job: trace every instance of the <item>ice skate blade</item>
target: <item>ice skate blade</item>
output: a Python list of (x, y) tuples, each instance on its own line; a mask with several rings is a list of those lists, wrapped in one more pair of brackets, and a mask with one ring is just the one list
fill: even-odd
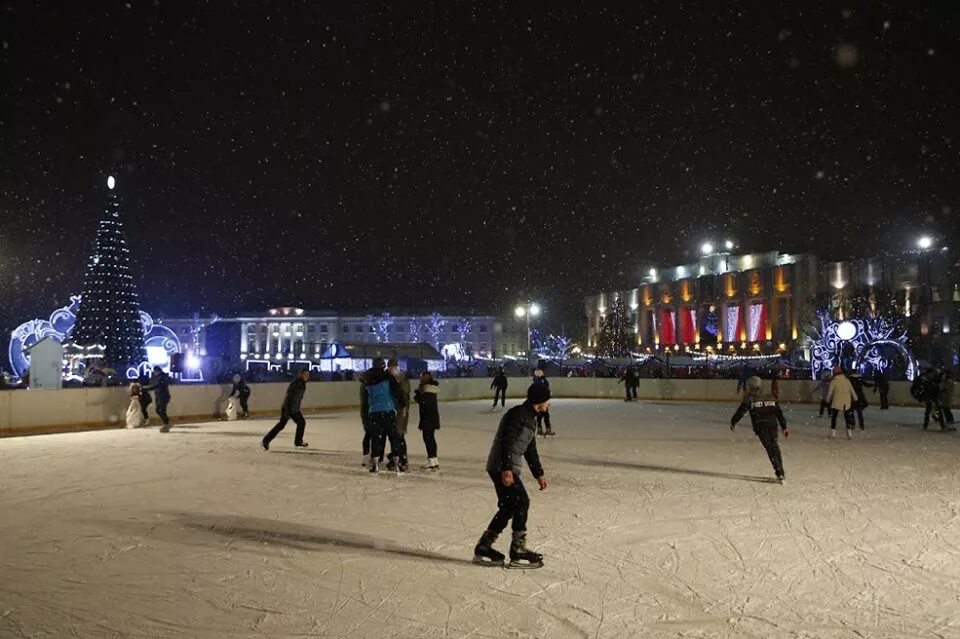
[(491, 559), (480, 555), (475, 555), (472, 561), (474, 564), (483, 566), (488, 567), (504, 567), (504, 561)]
[(507, 569), (529, 570), (542, 568), (544, 565), (542, 561), (535, 563), (523, 562), (511, 561), (505, 565)]

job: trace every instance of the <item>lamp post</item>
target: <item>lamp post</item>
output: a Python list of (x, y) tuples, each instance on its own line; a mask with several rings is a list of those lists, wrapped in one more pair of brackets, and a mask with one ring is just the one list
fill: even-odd
[(531, 363), (532, 354), (531, 331), (530, 318), (538, 316), (541, 310), (539, 304), (528, 302), (527, 303), (516, 306), (515, 312), (516, 318), (525, 318), (526, 322), (527, 344), (527, 355), (528, 367)]
[(916, 244), (921, 254), (924, 258), (925, 274), (918, 274), (921, 281), (924, 299), (923, 322), (926, 325), (927, 331), (926, 337), (927, 351), (926, 355), (931, 365), (933, 361), (933, 333), (932, 326), (930, 321), (932, 309), (932, 278), (929, 253), (934, 244), (934, 240), (929, 236), (925, 235), (918, 238)]

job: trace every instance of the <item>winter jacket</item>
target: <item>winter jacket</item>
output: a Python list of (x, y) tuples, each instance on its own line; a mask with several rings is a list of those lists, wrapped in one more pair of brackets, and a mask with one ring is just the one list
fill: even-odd
[(144, 387), (143, 390), (148, 391), (154, 391), (156, 395), (156, 404), (161, 405), (168, 404), (171, 399), (169, 388), (170, 378), (165, 372), (152, 373), (148, 386)]
[(744, 415), (749, 412), (753, 428), (755, 432), (779, 426), (782, 429), (786, 429), (786, 421), (781, 408), (776, 400), (769, 396), (746, 394), (731, 420), (731, 426), (735, 426)]
[(950, 408), (952, 404), (953, 391), (954, 387), (954, 383), (953, 379), (944, 377), (941, 381), (940, 390), (940, 405), (945, 408)]
[(415, 391), (414, 398), (419, 407), (419, 421), (418, 428), (421, 430), (436, 430), (440, 429), (440, 420), (438, 406), (438, 383), (434, 381), (425, 384), (421, 384)]
[(830, 373), (824, 372), (819, 383), (820, 387), (821, 397), (821, 402), (827, 402), (830, 385), (832, 379), (832, 375)]
[(306, 382), (298, 377), (288, 387), (284, 401), (281, 408), (282, 412), (291, 413), (296, 413), (301, 412), (301, 405), (306, 389)]
[(380, 412), (391, 412), (407, 407), (409, 397), (404, 395), (398, 380), (385, 369), (378, 369), (372, 368), (365, 372), (363, 386), (367, 395), (367, 410), (369, 414)]
[(532, 382), (534, 384), (543, 384), (549, 389), (550, 385), (549, 381), (545, 375), (541, 376), (534, 376)]
[(492, 382), (490, 386), (491, 389), (499, 389), (506, 390), (508, 387), (508, 380), (505, 374), (501, 373), (497, 373), (494, 377)]
[(848, 378), (854, 390), (857, 400), (857, 405), (862, 409), (868, 406), (864, 389), (864, 383), (862, 379), (859, 375), (851, 374)]
[(639, 386), (639, 375), (635, 371), (626, 372), (618, 381), (618, 383), (625, 382), (626, 387), (631, 388), (635, 388)]
[(849, 379), (844, 374), (840, 374), (833, 377), (830, 383), (827, 400), (832, 410), (847, 411), (853, 409), (857, 402), (857, 395)]
[(405, 374), (401, 373), (401, 377), (394, 377), (398, 382), (403, 399), (403, 405), (398, 407), (398, 413), (396, 423), (398, 434), (406, 435), (409, 421), (409, 413), (408, 409), (410, 404), (410, 383)]
[(505, 470), (510, 470), (519, 477), (523, 459), (525, 459), (534, 477), (538, 478), (544, 475), (536, 447), (536, 411), (528, 401), (512, 408), (506, 412), (501, 420), (488, 457), (487, 472), (498, 475)]
[(237, 396), (237, 397), (245, 399), (250, 397), (251, 391), (250, 387), (245, 383), (247, 382), (241, 380), (240, 382), (234, 383), (229, 397)]

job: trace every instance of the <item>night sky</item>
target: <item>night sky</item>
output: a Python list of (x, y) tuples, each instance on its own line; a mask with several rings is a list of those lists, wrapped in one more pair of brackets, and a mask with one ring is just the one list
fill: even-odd
[(0, 8), (0, 324), (5, 333), (25, 319), (45, 315), (81, 289), (83, 268), (105, 200), (105, 176), (116, 173), (143, 307), (152, 312), (216, 311), (222, 314), (286, 304), (317, 308), (473, 306), (503, 311), (526, 297), (543, 303), (552, 322), (578, 323), (584, 294), (633, 283), (653, 264), (673, 264), (692, 257), (703, 240), (734, 237), (744, 251), (781, 249), (835, 259), (900, 250), (922, 231), (956, 238), (960, 188), (960, 99), (957, 2), (836, 4), (832, 2), (636, 3), (632, 13), (599, 8), (600, 3), (436, 2), (155, 2), (17, 2)]

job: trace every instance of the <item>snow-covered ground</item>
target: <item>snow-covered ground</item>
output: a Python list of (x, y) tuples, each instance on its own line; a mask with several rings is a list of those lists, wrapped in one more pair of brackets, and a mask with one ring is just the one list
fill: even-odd
[[(591, 637), (960, 637), (960, 438), (956, 433), (920, 432), (921, 409), (868, 410), (868, 436), (833, 440), (811, 406), (787, 408), (794, 435), (782, 443), (788, 480), (784, 487), (769, 482), (772, 470), (746, 419), (734, 434), (726, 427), (734, 404), (555, 400), (556, 438), (539, 444), (551, 487), (545, 494), (531, 490), (530, 545), (545, 554), (546, 567), (528, 572), (472, 566), (472, 547), (495, 509), (495, 496), (482, 467), (499, 414), (491, 414), (485, 401), (441, 405), (440, 472), (371, 476), (360, 467), (360, 422), (354, 411), (309, 416), (306, 451), (292, 447), (292, 424), (265, 453), (258, 444), (271, 419), (178, 426), (168, 435), (150, 429), (0, 439), (0, 637), (106, 638), (113, 637)], [(413, 464), (423, 463), (423, 444), (414, 427), (408, 438)]]

